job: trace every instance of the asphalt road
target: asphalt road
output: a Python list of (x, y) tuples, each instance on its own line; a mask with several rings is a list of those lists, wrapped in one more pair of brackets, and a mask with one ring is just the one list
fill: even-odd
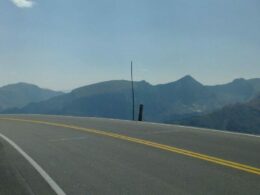
[[(63, 189), (66, 194), (189, 194), (260, 194), (260, 137), (185, 127), (138, 122), (90, 118), (32, 115), (0, 115), (0, 133), (12, 140), (19, 146), (45, 170), (54, 181)], [(34, 194), (46, 194), (46, 184), (36, 184), (32, 186)], [(24, 168), (24, 160), (20, 157), (14, 160), (22, 173)], [(23, 178), (29, 186), (35, 184), (30, 181), (34, 178), (29, 174)], [(0, 139), (0, 145), (9, 145)], [(26, 120), (9, 120), (5, 118), (20, 119)], [(27, 169), (24, 173), (28, 173), (28, 164)]]
[(4, 139), (0, 138), (0, 195), (32, 195), (37, 194), (40, 190), (41, 194), (51, 195), (57, 194), (53, 190), (48, 184), (41, 176), (23, 156), (18, 152), (8, 143)]

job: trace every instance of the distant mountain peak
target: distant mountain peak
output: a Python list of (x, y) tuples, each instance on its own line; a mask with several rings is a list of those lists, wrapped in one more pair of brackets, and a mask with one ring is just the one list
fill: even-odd
[(9, 84), (2, 87), (3, 88), (18, 87), (39, 87), (33, 84), (23, 82), (19, 82), (17, 83)]
[(191, 76), (189, 75), (187, 75), (183, 77), (176, 81), (176, 83), (179, 83), (191, 85), (201, 85), (201, 86), (203, 85)]
[(22, 82), (18, 82), (20, 83), (11, 84), (0, 87), (0, 111), (4, 109), (14, 108), (15, 107), (20, 108), (30, 103), (34, 102), (38, 102), (46, 100), (59, 95), (62, 95), (63, 93), (56, 91), (41, 88), (35, 85)]
[(235, 79), (232, 81), (234, 83), (238, 83), (245, 82), (247, 81), (243, 78), (239, 78)]
[(191, 75), (186, 75), (180, 79), (178, 80), (183, 80), (196, 81)]

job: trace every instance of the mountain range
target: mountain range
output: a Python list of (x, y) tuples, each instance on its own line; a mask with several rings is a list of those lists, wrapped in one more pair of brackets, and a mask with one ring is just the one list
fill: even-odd
[(54, 91), (52, 90), (39, 88), (38, 86), (30, 84), (24, 83), (18, 83), (16, 84), (12, 84), (1, 87), (0, 88), (0, 111), (1, 111), (12, 108), (21, 108), (32, 102), (37, 102), (49, 99), (56, 96), (64, 94), (61, 92)]
[[(136, 114), (140, 103), (144, 104), (144, 120), (148, 121), (159, 122), (178, 120), (189, 117), (210, 113), (227, 105), (237, 103), (242, 103), (252, 100), (260, 91), (260, 79), (237, 79), (227, 84), (212, 86), (206, 86), (197, 81), (188, 75), (176, 81), (166, 84), (152, 85), (144, 81), (134, 82), (136, 106)], [(26, 106), (5, 110), (4, 113), (27, 113), (68, 115), (85, 116), (102, 117), (124, 119), (131, 119), (132, 106), (131, 91), (131, 82), (124, 80), (113, 80), (89, 85), (75, 89), (68, 93), (53, 97), (43, 101), (30, 103)]]
[(227, 130), (239, 132), (243, 132), (256, 134), (260, 134), (260, 95), (252, 100), (246, 103), (238, 103), (231, 105), (226, 106), (223, 108), (218, 110), (211, 113), (200, 116), (196, 116), (184, 119), (180, 121), (174, 121), (180, 124), (185, 125), (203, 127), (211, 128), (216, 129)]

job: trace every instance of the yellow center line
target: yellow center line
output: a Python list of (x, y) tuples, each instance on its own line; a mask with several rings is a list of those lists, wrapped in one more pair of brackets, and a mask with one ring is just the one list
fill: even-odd
[(0, 118), (0, 120), (18, 121), (21, 122), (33, 123), (46, 125), (73, 129), (95, 134), (114, 138), (140, 144), (155, 148), (180, 154), (202, 160), (232, 168), (254, 174), (260, 175), (260, 169), (258, 168), (239, 163), (207, 155), (195, 152), (190, 151), (185, 149), (181, 149), (176, 147), (171, 146), (150, 141), (142, 139), (132, 137), (120, 134), (103, 131), (99, 130), (82, 127), (53, 122), (42, 121), (38, 120), (21, 119), (15, 118)]

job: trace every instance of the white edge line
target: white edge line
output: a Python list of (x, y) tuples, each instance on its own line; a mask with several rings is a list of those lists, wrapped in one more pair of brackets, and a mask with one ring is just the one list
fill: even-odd
[(196, 130), (207, 131), (209, 131), (219, 133), (229, 134), (234, 135), (247, 136), (252, 137), (256, 137), (260, 138), (260, 135), (257, 135), (245, 133), (235, 132), (229, 131), (219, 130), (213, 129), (209, 129), (201, 127), (202, 128), (198, 127), (186, 126), (178, 125), (174, 125), (181, 128), (188, 128)]
[(6, 141), (22, 155), (37, 171), (44, 179), (50, 186), (55, 192), (58, 195), (66, 195), (66, 194), (58, 185), (43, 169), (39, 164), (38, 164), (25, 152), (16, 144), (14, 142), (4, 135), (0, 133), (0, 137), (1, 137)]

